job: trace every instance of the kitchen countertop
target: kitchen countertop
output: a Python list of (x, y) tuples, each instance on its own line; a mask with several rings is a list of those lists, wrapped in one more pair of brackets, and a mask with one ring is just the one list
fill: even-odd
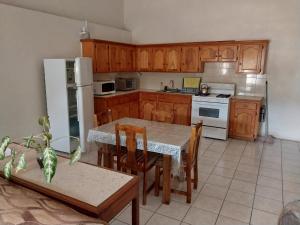
[(191, 95), (189, 96), (193, 95), (188, 93), (172, 92), (163, 92), (158, 90), (150, 89), (135, 89), (137, 90), (123, 91), (116, 91), (116, 93), (107, 95), (94, 95), (94, 97), (99, 98), (107, 98), (116, 96), (129, 94), (139, 92), (143, 92), (160, 93), (172, 94), (183, 95)]

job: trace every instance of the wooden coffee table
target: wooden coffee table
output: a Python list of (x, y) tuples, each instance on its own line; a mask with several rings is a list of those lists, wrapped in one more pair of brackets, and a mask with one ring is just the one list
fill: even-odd
[(53, 179), (51, 184), (46, 184), (44, 180), (42, 172), (39, 167), (36, 160), (36, 154), (33, 152), (27, 152), (26, 159), (28, 163), (27, 169), (12, 176), (11, 181), (28, 188), (34, 190), (61, 201), (71, 206), (79, 211), (88, 215), (100, 218), (100, 219), (108, 222), (113, 218), (126, 206), (132, 201), (132, 225), (139, 225), (139, 188), (138, 177), (125, 174), (107, 169), (101, 168), (81, 162), (80, 161), (70, 167), (68, 158), (58, 157), (58, 163), (55, 177)]

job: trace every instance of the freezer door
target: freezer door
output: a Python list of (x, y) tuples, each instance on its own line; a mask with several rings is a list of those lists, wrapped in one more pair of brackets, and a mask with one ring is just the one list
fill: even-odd
[(93, 78), (92, 63), (92, 59), (87, 57), (79, 57), (75, 58), (75, 81), (77, 86), (84, 86), (93, 84)]
[(90, 86), (78, 87), (77, 92), (77, 103), (79, 127), (80, 135), (80, 142), (82, 150), (83, 151), (88, 151), (91, 149), (91, 145), (87, 143), (87, 137), (89, 130), (89, 129), (93, 128), (93, 122), (94, 106), (93, 89), (91, 84)]

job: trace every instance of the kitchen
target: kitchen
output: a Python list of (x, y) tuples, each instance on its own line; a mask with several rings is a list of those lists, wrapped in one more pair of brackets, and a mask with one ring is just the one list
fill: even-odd
[[(204, 120), (204, 127), (203, 136), (213, 138), (227, 140), (228, 136), (248, 140), (256, 140), (260, 126), (259, 119), (266, 116), (260, 112), (265, 110), (264, 98), (266, 97), (266, 86), (265, 63), (267, 56), (268, 41), (224, 41), (220, 42), (161, 44), (136, 46), (97, 40), (82, 40), (82, 56), (93, 58), (93, 70), (95, 74), (95, 79), (99, 82), (95, 84), (98, 90), (95, 100), (95, 112), (99, 113), (108, 109), (112, 110), (113, 120), (125, 117), (131, 117), (151, 120), (151, 111), (158, 109), (174, 112), (175, 124), (182, 124), (189, 125), (199, 119)], [(105, 92), (110, 73), (116, 73), (116, 80), (112, 80), (110, 88)], [(151, 81), (147, 80), (149, 73), (161, 72), (155, 77), (151, 76)], [(229, 97), (234, 103), (230, 111)], [(225, 94), (229, 96), (218, 96), (217, 94)], [(165, 77), (173, 77), (168, 81)], [(222, 85), (221, 81), (228, 81)], [(189, 95), (203, 95), (198, 97)], [(245, 109), (238, 113), (240, 108)], [(237, 89), (238, 95), (234, 96)], [(104, 91), (101, 92), (101, 84)], [(116, 94), (108, 95), (116, 91)], [(220, 97), (226, 98), (220, 101)], [(174, 84), (176, 79), (176, 89)]]
[[(0, 212), (0, 223), (23, 224), (27, 219), (46, 224), (103, 224), (122, 225), (137, 224), (150, 225), (163, 224), (178, 225), (275, 224), (287, 222), (279, 215), (294, 207), (299, 199), (300, 158), (299, 81), (299, 17), (300, 3), (294, 0), (282, 1), (255, 0), (247, 2), (234, 0), (226, 1), (213, 1), (201, 0), (181, 1), (163, 0), (158, 2), (143, 0), (76, 0), (48, 1), (30, 0), (0, 0), (1, 49), (0, 54), (1, 94), (0, 137), (10, 136), (19, 143), (21, 138), (47, 131), (39, 126), (37, 120), (40, 116), (50, 114), (51, 132), (54, 140), (63, 141), (59, 137), (72, 136), (77, 144), (81, 142), (81, 157), (76, 156), (71, 138), (61, 146), (52, 145), (57, 155), (57, 171), (52, 183), (44, 184), (40, 161), (40, 153), (27, 155), (28, 168), (21, 171), (9, 183), (0, 176), (0, 198), (6, 208)], [(131, 149), (147, 150), (138, 155), (139, 165), (139, 176), (123, 162)], [(129, 138), (128, 146), (121, 134), (128, 128), (125, 124), (146, 129), (135, 129), (140, 132), (135, 141)], [(52, 75), (46, 71), (45, 59), (57, 59), (61, 65), (48, 68), (61, 68)], [(81, 159), (73, 166), (69, 166), (74, 156)], [(164, 123), (157, 115), (158, 111), (166, 115)], [(97, 143), (96, 152), (89, 148), (91, 143)], [(3, 138), (0, 144), (0, 160), (3, 154)], [(145, 158), (149, 159), (149, 166), (142, 163)], [(108, 202), (102, 201), (105, 195), (110, 196)], [(51, 106), (49, 97), (50, 91), (53, 96)], [(5, 152), (5, 159), (10, 159), (9, 153)], [(33, 179), (28, 185), (25, 178)], [(51, 107), (59, 110), (51, 113)], [(54, 128), (61, 132), (55, 135)], [(52, 78), (52, 86), (47, 83)], [(105, 113), (106, 121), (101, 120)]]

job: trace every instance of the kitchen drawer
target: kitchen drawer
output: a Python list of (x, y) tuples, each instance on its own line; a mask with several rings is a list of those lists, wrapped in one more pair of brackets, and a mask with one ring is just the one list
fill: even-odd
[(191, 104), (191, 96), (187, 95), (177, 94), (172, 94), (160, 93), (158, 96), (158, 101), (163, 102), (180, 103)]
[(241, 109), (256, 110), (257, 108), (257, 104), (256, 102), (246, 101), (242, 101), (244, 102), (238, 101), (240, 102), (236, 102), (235, 105), (236, 108)]
[(141, 92), (140, 94), (140, 98), (141, 102), (143, 100), (155, 100), (156, 102), (158, 95), (157, 93), (143, 92)]

